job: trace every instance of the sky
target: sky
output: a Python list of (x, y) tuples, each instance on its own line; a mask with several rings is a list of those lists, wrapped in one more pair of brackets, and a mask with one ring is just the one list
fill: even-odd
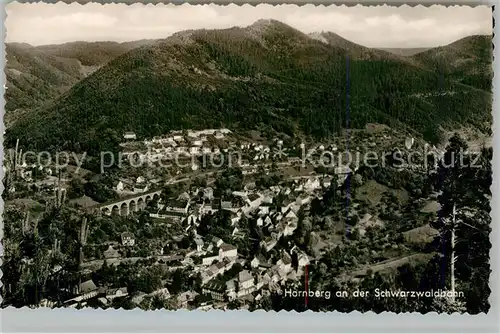
[(96, 3), (81, 5), (77, 3), (68, 4), (60, 2), (54, 4), (13, 2), (6, 6), (7, 16), (6, 23), (6, 42), (23, 42), (33, 45), (56, 44), (75, 41), (116, 41), (120, 42), (144, 39), (165, 38), (176, 32), (189, 29), (215, 29), (250, 25), (259, 19), (274, 19), (285, 23), (305, 33), (331, 31), (353, 42), (370, 47), (392, 47), (397, 48), (420, 47), (431, 47), (448, 44), (469, 35), (492, 33), (492, 13), (490, 7), (482, 6), (475, 7), (459, 6), (450, 7), (438, 6), (425, 7), (421, 6), (414, 7), (406, 6), (395, 7), (385, 6), (319, 6), (307, 5), (300, 7), (295, 5), (219, 6), (211, 4), (207, 5), (176, 5), (111, 4), (103, 5)]

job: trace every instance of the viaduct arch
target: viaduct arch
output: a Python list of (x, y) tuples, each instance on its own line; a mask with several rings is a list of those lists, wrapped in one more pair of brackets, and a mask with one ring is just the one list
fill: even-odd
[(162, 190), (154, 190), (143, 193), (137, 194), (111, 202), (105, 203), (98, 206), (97, 207), (100, 212), (105, 215), (115, 215), (126, 216), (134, 212), (140, 211), (146, 207), (147, 203), (154, 199), (159, 199), (161, 194)]

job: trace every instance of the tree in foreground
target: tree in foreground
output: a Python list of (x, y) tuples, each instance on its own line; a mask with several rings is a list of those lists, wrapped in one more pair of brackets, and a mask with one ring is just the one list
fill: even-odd
[(477, 162), (474, 155), (469, 152), (467, 145), (456, 133), (450, 140), (445, 153), (438, 168), (436, 190), (441, 191), (439, 198), (441, 208), (435, 227), (440, 230), (439, 251), (442, 255), (441, 270), (446, 274), (442, 276), (441, 286), (448, 286), (453, 296), (460, 292), (464, 292), (464, 300), (459, 300), (454, 297), (436, 307), (443, 307), (442, 311), (449, 312), (464, 310), (460, 304), (465, 303), (466, 310), (470, 313), (486, 312), (489, 308), (488, 298), (490, 291), (488, 284), (490, 271), (489, 262), (489, 251), (491, 247), (489, 236), (491, 219), (489, 215), (491, 195), (490, 187), (492, 182), (491, 173), (491, 164), (492, 150), (483, 148)]

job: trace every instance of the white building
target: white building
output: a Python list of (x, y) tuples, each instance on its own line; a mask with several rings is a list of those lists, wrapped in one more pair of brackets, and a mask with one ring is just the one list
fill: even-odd
[(136, 136), (137, 135), (133, 132), (125, 132), (123, 138), (129, 140), (133, 140), (137, 139)]
[(121, 234), (122, 244), (122, 245), (127, 246), (134, 246), (135, 242), (135, 240), (134, 235), (130, 232), (124, 232)]
[(221, 261), (225, 258), (236, 258), (237, 256), (237, 249), (235, 246), (228, 244), (221, 244), (219, 248), (219, 261)]
[(307, 255), (303, 253), (301, 253), (298, 257), (298, 265), (299, 267), (303, 267), (309, 264), (310, 262), (310, 261)]
[(304, 189), (309, 192), (316, 190), (321, 188), (321, 184), (319, 180), (316, 178), (312, 179), (308, 179), (304, 185)]
[(213, 262), (217, 260), (217, 261), (219, 260), (219, 256), (218, 255), (216, 256), (212, 256), (203, 258), (202, 260), (202, 264), (205, 265), (209, 265), (213, 263)]
[(125, 187), (123, 182), (121, 181), (119, 181), (116, 186), (115, 189), (118, 192), (123, 192)]
[(258, 267), (260, 262), (258, 258), (256, 257), (254, 257), (250, 264), (251, 264), (252, 269), (253, 268), (257, 268)]
[(251, 293), (255, 290), (254, 279), (250, 272), (246, 270), (244, 270), (239, 273), (238, 278), (238, 296), (243, 296)]

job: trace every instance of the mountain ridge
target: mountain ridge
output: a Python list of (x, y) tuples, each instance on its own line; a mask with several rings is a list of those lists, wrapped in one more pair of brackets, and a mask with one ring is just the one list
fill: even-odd
[[(293, 135), (298, 132), (319, 137), (333, 135), (346, 124), (346, 110), (350, 109), (351, 126), (361, 126), (369, 122), (404, 125), (420, 133), (429, 140), (437, 140), (438, 128), (455, 123), (469, 123), (484, 130), (489, 122), (491, 93), (460, 82), (459, 74), (455, 75), (452, 68), (443, 80), (434, 72), (433, 57), (412, 58), (408, 60), (381, 50), (373, 50), (348, 41), (335, 34), (323, 34), (328, 43), (313, 38), (281, 22), (260, 20), (250, 26), (213, 30), (194, 30), (181, 32), (120, 54), (80, 81), (46, 106), (31, 113), (8, 131), (9, 141), (18, 138), (40, 149), (82, 149), (96, 152), (116, 146), (125, 130), (132, 130), (142, 137), (157, 135), (173, 129), (221, 126), (264, 128)], [(349, 68), (350, 91), (346, 92), (346, 73)], [(47, 138), (45, 133), (51, 133), (53, 137)], [(455, 92), (448, 96), (442, 92)]]
[(18, 109), (29, 109), (45, 103), (55, 98), (101, 66), (117, 56), (134, 48), (139, 44), (143, 45), (148, 43), (147, 39), (138, 41), (121, 43), (115, 42), (75, 42), (35, 46), (25, 43), (6, 43), (6, 63), (5, 72), (7, 77), (6, 110), (11, 111)]

